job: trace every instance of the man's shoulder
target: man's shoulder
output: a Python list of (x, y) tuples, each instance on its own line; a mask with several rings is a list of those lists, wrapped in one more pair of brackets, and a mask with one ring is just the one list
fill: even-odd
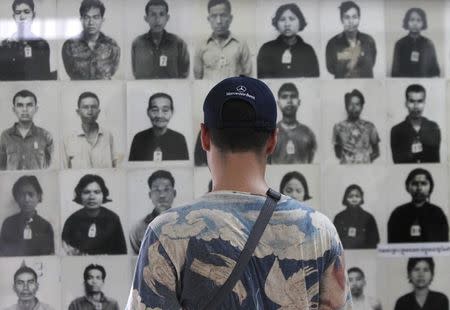
[(359, 38), (361, 41), (372, 42), (374, 43), (375, 41), (372, 36), (368, 34), (363, 32), (359, 32)]
[(134, 139), (141, 140), (139, 139), (144, 139), (148, 138), (153, 135), (153, 130), (150, 126), (150, 128), (140, 131), (139, 132), (135, 134)]
[(423, 120), (423, 121), (428, 127), (439, 128), (439, 124), (438, 126), (437, 122), (434, 121), (424, 117)]
[(399, 216), (405, 213), (409, 213), (411, 209), (412, 206), (410, 202), (403, 204), (396, 207), (392, 212), (391, 216)]
[(103, 33), (102, 34), (102, 41), (107, 44), (110, 45), (112, 45), (118, 47), (118, 45), (116, 41), (116, 40), (109, 36)]
[(37, 133), (40, 135), (51, 137), (52, 136), (50, 132), (46, 129), (42, 127), (38, 126), (35, 125), (34, 127)]
[(166, 134), (168, 136), (170, 136), (174, 138), (181, 139), (185, 139), (184, 135), (181, 133), (172, 129), (168, 128)]

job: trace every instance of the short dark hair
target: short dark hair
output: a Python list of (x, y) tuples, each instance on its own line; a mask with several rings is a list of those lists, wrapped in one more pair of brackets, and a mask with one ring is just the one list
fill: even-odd
[(36, 106), (37, 104), (37, 99), (36, 95), (32, 92), (24, 89), (18, 92), (14, 95), (12, 100), (13, 106), (15, 105), (15, 101), (17, 97), (32, 97), (34, 100)]
[(166, 10), (166, 14), (167, 13), (169, 12), (169, 8), (168, 3), (164, 0), (149, 0), (146, 5), (145, 7), (145, 11), (146, 15), (148, 15), (148, 11), (151, 5), (152, 6), (164, 6)]
[(90, 184), (93, 183), (97, 183), (100, 187), (102, 191), (103, 195), (103, 203), (111, 202), (112, 200), (108, 198), (109, 194), (109, 190), (106, 186), (104, 181), (102, 177), (98, 175), (90, 174), (86, 174), (80, 179), (74, 190), (75, 197), (73, 201), (79, 204), (82, 204), (81, 198), (81, 194), (85, 187)]
[(286, 91), (295, 92), (297, 95), (298, 97), (299, 93), (298, 88), (296, 87), (294, 83), (289, 82), (287, 83), (283, 83), (279, 89), (277, 95), (279, 98), (281, 94), (281, 93)]
[(80, 6), (79, 11), (80, 17), (82, 17), (92, 8), (98, 8), (100, 11), (101, 16), (103, 17), (105, 12), (105, 7), (103, 3), (99, 0), (83, 0)]
[(213, 183), (211, 179), (208, 184), (208, 192), (211, 192), (213, 188)]
[(14, 274), (13, 279), (14, 283), (15, 282), (17, 277), (21, 274), (25, 273), (29, 273), (32, 274), (35, 279), (36, 282), (37, 280), (37, 274), (35, 270), (30, 267), (24, 265), (20, 267), (19, 268)]
[(169, 101), (170, 99), (170, 108), (172, 111), (173, 113), (174, 108), (173, 104), (173, 100), (171, 96), (169, 94), (161, 92), (158, 92), (154, 94), (149, 98), (148, 103), (147, 111), (151, 109), (152, 105), (152, 101), (157, 98), (167, 98)]
[(363, 278), (365, 278), (365, 275), (363, 271), (358, 267), (352, 267), (348, 269), (347, 274), (351, 274), (349, 273), (354, 272), (360, 273)]
[(360, 14), (360, 8), (355, 2), (351, 1), (343, 1), (339, 7), (341, 20), (345, 12), (346, 12), (352, 8), (354, 8), (357, 10), (358, 14), (358, 16), (362, 16)]
[(209, 0), (207, 7), (208, 11), (209, 12), (211, 8), (217, 5), (224, 4), (229, 12), (231, 12), (231, 4), (229, 0)]
[(19, 178), (14, 184), (12, 188), (12, 193), (15, 200), (17, 202), (20, 190), (23, 186), (27, 185), (31, 185), (36, 191), (40, 198), (39, 197), (39, 202), (42, 202), (42, 199), (43, 191), (36, 176), (32, 175), (24, 175)]
[(361, 199), (361, 204), (364, 204), (364, 193), (362, 189), (359, 185), (355, 184), (351, 184), (346, 188), (343, 196), (342, 203), (343, 205), (348, 207), (348, 204), (346, 200), (347, 197), (352, 190), (357, 190), (360, 192), (362, 200)]
[(299, 20), (299, 31), (301, 31), (306, 27), (307, 23), (305, 18), (303, 14), (297, 4), (293, 3), (288, 3), (290, 4), (285, 4), (280, 6), (277, 10), (274, 17), (272, 19), (272, 24), (278, 31), (277, 25), (278, 21), (283, 13), (288, 10), (290, 10), (296, 15)]
[(17, 6), (21, 4), (25, 4), (29, 6), (33, 12), (34, 13), (35, 8), (34, 1), (32, 0), (14, 0), (11, 7), (14, 12), (16, 7)]
[(83, 274), (84, 280), (85, 281), (87, 281), (88, 273), (91, 270), (99, 270), (102, 274), (102, 279), (105, 280), (106, 276), (106, 272), (103, 266), (96, 264), (89, 264), (85, 269)]
[(408, 259), (407, 268), (407, 272), (409, 276), (411, 272), (417, 264), (418, 262), (423, 261), (427, 262), (430, 268), (430, 270), (433, 276), (434, 276), (435, 263), (432, 257), (413, 257)]
[(161, 178), (168, 179), (172, 185), (173, 188), (175, 185), (175, 180), (173, 176), (169, 171), (163, 170), (157, 170), (150, 175), (147, 181), (149, 189), (150, 188), (151, 188), (153, 183), (156, 179)]
[(428, 180), (430, 183), (430, 196), (432, 192), (434, 187), (434, 182), (431, 174), (428, 170), (421, 168), (416, 168), (409, 173), (405, 181), (405, 186), (407, 190), (409, 184), (415, 176), (420, 175), (425, 175)]
[[(260, 152), (269, 138), (272, 131), (262, 129), (250, 128), (235, 128), (210, 128), (211, 139), (213, 144), (223, 152), (245, 152), (249, 151)], [(243, 100), (237, 99), (225, 101), (222, 107), (222, 121), (239, 122), (253, 121), (256, 117), (256, 113), (254, 109), (250, 104)]]
[(403, 25), (402, 25), (405, 30), (408, 30), (408, 22), (411, 14), (415, 12), (420, 16), (423, 22), (423, 26), (421, 30), (426, 30), (427, 28), (428, 27), (426, 14), (424, 10), (420, 8), (410, 8), (405, 14), (404, 18), (403, 19)]
[(81, 101), (86, 98), (95, 98), (100, 106), (100, 101), (98, 97), (95, 93), (87, 91), (82, 93), (81, 93), (78, 99), (77, 105), (79, 109)]
[(283, 190), (287, 183), (288, 182), (292, 179), (297, 179), (302, 185), (304, 189), (304, 194), (303, 199), (304, 201), (308, 200), (312, 198), (309, 193), (309, 190), (306, 178), (305, 179), (304, 175), (297, 171), (292, 171), (287, 173), (283, 176), (283, 177), (280, 183), (279, 190), (281, 192), (283, 192)]
[(410, 92), (419, 93), (423, 92), (425, 95), (426, 97), (426, 90), (422, 85), (418, 84), (412, 84), (408, 86), (405, 91), (405, 97), (407, 101), (408, 99), (408, 95)]
[(365, 99), (362, 93), (358, 90), (356, 89), (354, 89), (350, 92), (345, 93), (344, 100), (346, 108), (347, 107), (352, 97), (357, 97), (360, 99), (361, 105), (364, 105), (365, 103)]

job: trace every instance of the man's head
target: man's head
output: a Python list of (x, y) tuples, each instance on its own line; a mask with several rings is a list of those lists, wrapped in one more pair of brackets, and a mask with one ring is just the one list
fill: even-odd
[(175, 182), (174, 178), (170, 172), (163, 170), (158, 170), (151, 174), (147, 181), (149, 188), (149, 196), (153, 204), (155, 212), (159, 214), (167, 210), (172, 207), (173, 201), (176, 196), (176, 191), (174, 188)]
[(21, 212), (30, 214), (34, 212), (37, 206), (42, 200), (43, 191), (36, 176), (32, 175), (26, 175), (20, 177), (14, 184), (12, 189), (12, 193), (15, 200), (21, 210)]
[(99, 105), (99, 100), (98, 96), (94, 93), (90, 92), (84, 92), (78, 97), (77, 109), (77, 113), (80, 117), (82, 123), (88, 124), (95, 123), (98, 117), (100, 112)]
[(147, 112), (148, 117), (149, 117), (153, 127), (161, 129), (166, 128), (173, 114), (174, 108), (173, 104), (173, 100), (171, 96), (165, 93), (155, 93), (149, 98)]
[(170, 17), (169, 12), (169, 8), (167, 2), (164, 0), (149, 0), (145, 7), (145, 11), (146, 15), (144, 16), (144, 20), (148, 23), (150, 27), (150, 31), (153, 33), (160, 33), (164, 30), (167, 23)]
[(354, 120), (359, 119), (360, 115), (362, 111), (365, 100), (363, 95), (359, 90), (355, 89), (351, 91), (353, 92), (346, 93), (344, 97), (345, 102), (345, 106), (347, 113), (349, 119), (353, 119)]
[(30, 26), (35, 16), (35, 10), (34, 1), (32, 0), (14, 0), (11, 7), (12, 7), (13, 17), (16, 23), (19, 27), (26, 25)]
[(33, 269), (29, 267), (24, 265), (19, 268), (15, 273), (13, 279), (13, 289), (18, 297), (19, 301), (23, 302), (30, 301), (34, 299), (39, 286), (37, 279), (37, 273)]
[(15, 94), (12, 101), (13, 103), (13, 111), (17, 117), (19, 122), (24, 123), (32, 122), (35, 114), (38, 110), (37, 103), (37, 99), (34, 93), (28, 90), (21, 90)]
[(432, 176), (429, 171), (422, 168), (416, 168), (409, 173), (405, 182), (406, 189), (411, 196), (414, 203), (421, 204), (428, 200), (433, 190), (434, 186), (434, 182)]
[(348, 274), (351, 292), (351, 293), (353, 297), (357, 297), (361, 296), (364, 292), (364, 287), (366, 284), (365, 276), (363, 271), (359, 268), (357, 267), (353, 267), (348, 269)]
[(340, 16), (343, 27), (345, 32), (355, 32), (358, 30), (360, 19), (360, 8), (355, 2), (351, 1), (344, 1), (346, 2), (342, 2), (339, 8), (340, 10)]
[(84, 281), (85, 291), (87, 295), (91, 295), (95, 293), (100, 293), (104, 284), (104, 281), (106, 277), (106, 272), (103, 266), (94, 264), (90, 264), (85, 268), (83, 276), (84, 276)]
[(211, 26), (213, 33), (213, 35), (218, 36), (223, 36), (228, 34), (229, 28), (231, 23), (233, 19), (233, 15), (231, 13), (231, 3), (227, 0), (210, 0), (208, 3), (208, 16), (207, 18)]
[(278, 98), (277, 103), (282, 113), (283, 117), (295, 117), (296, 114), (301, 102), (299, 98), (299, 93), (297, 88), (294, 84), (289, 82), (282, 85), (278, 91)]
[(276, 142), (276, 126), (277, 108), (275, 99), (268, 86), (261, 81), (249, 77), (242, 76), (236, 77), (228, 78), (220, 82), (212, 88), (206, 97), (203, 105), (204, 117), (204, 124), (202, 124), (202, 146), (208, 152), (212, 146), (218, 150), (221, 154), (229, 153), (250, 152), (266, 156), (273, 152)]
[(95, 35), (99, 33), (102, 25), (104, 21), (105, 7), (103, 3), (99, 0), (83, 0), (79, 9), (80, 17), (84, 33), (90, 35)]
[(426, 101), (426, 90), (422, 85), (418, 84), (412, 84), (407, 87), (405, 94), (405, 105), (408, 111), (409, 117), (413, 118), (417, 118), (422, 116)]

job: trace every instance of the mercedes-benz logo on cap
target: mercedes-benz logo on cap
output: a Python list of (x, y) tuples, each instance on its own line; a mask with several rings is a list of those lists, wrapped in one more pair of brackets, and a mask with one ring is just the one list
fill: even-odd
[(241, 85), (237, 87), (236, 90), (240, 92), (246, 92), (247, 88), (245, 86)]

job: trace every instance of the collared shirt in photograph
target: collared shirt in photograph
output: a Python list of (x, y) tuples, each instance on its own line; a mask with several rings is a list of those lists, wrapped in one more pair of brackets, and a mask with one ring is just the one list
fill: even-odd
[(105, 296), (102, 292), (101, 294), (101, 298), (99, 302), (95, 301), (94, 300), (90, 298), (85, 296), (79, 297), (72, 301), (69, 306), (68, 310), (95, 310), (99, 309), (104, 310), (118, 310), (120, 309), (116, 300), (113, 299)]
[(409, 35), (407, 35), (396, 42), (394, 50), (392, 69), (392, 77), (436, 77), (440, 76), (440, 70), (433, 41), (423, 36), (415, 38)]
[(187, 45), (183, 40), (174, 34), (164, 31), (159, 45), (155, 44), (152, 37), (152, 33), (150, 31), (139, 36), (133, 41), (131, 53), (133, 74), (136, 79), (156, 79), (179, 78), (188, 78), (190, 61)]
[(394, 126), (391, 130), (391, 145), (392, 155), (394, 163), (440, 163), (440, 152), (441, 134), (439, 126), (434, 122), (422, 117), (421, 127), (418, 132), (414, 129), (408, 117), (404, 121)]
[[(357, 32), (356, 37), (357, 46), (352, 48), (344, 32), (338, 34), (329, 40), (326, 47), (326, 63), (328, 71), (336, 78), (373, 78), (373, 70), (376, 60), (377, 51), (374, 39), (368, 34)], [(345, 56), (353, 54), (357, 51), (357, 55), (353, 55), (358, 59), (353, 67), (349, 68), (349, 63), (352, 61)]]
[(50, 71), (50, 48), (47, 41), (38, 37), (32, 37), (26, 40), (18, 39), (16, 34), (12, 38), (4, 40), (0, 43), (0, 80), (43, 80), (56, 79), (56, 73), (52, 74)]
[(307, 126), (296, 121), (296, 125), (291, 128), (285, 128), (280, 121), (277, 125), (278, 131), (278, 141), (275, 150), (268, 160), (272, 164), (304, 164), (311, 163), (313, 160), (315, 152), (317, 148), (317, 144), (315, 136), (311, 129)]
[[(0, 239), (0, 252), (3, 252), (7, 256), (21, 256), (44, 255), (53, 255), (55, 251), (54, 248), (54, 234), (52, 226), (49, 222), (36, 213), (29, 219), (21, 213), (17, 213), (5, 219), (2, 225)], [(25, 232), (28, 229), (27, 237)]]
[[(32, 310), (54, 310), (52, 307), (47, 304), (41, 302), (36, 298), (35, 297), (36, 303)], [(4, 310), (23, 310), (23, 307), (18, 304), (15, 304), (11, 306), (3, 309)]]
[(373, 152), (372, 146), (378, 144), (380, 140), (378, 133), (374, 124), (368, 121), (360, 119), (354, 122), (353, 121), (345, 120), (334, 125), (332, 141), (334, 145), (340, 145), (342, 150), (340, 161), (341, 164), (364, 164), (371, 163), (371, 155)]
[(130, 243), (133, 250), (135, 254), (138, 254), (146, 230), (150, 222), (154, 220), (156, 218), (157, 214), (154, 210), (152, 213), (148, 214), (145, 218), (141, 219), (138, 223), (136, 223), (130, 233)]
[(241, 75), (251, 76), (252, 72), (252, 62), (249, 47), (245, 41), (238, 38), (234, 35), (230, 33), (227, 39), (222, 42), (217, 41), (211, 36), (204, 41), (200, 42), (196, 50), (194, 58), (194, 77), (197, 79), (202, 79), (217, 80), (233, 76)]
[(83, 80), (106, 79), (111, 79), (118, 67), (120, 59), (120, 49), (115, 40), (101, 33), (100, 34), (93, 49), (90, 48), (83, 32), (79, 36), (66, 40), (63, 45), (62, 54), (63, 63), (67, 73), (72, 80)]
[(12, 127), (3, 131), (0, 137), (0, 170), (31, 170), (49, 168), (51, 161), (54, 147), (53, 143), (53, 139), (50, 133), (46, 130), (33, 124), (24, 138), (17, 127), (18, 123), (15, 123)]
[(161, 136), (155, 135), (153, 127), (137, 133), (134, 137), (130, 148), (129, 161), (153, 161), (154, 159), (155, 152), (159, 153), (162, 160), (188, 160), (189, 158), (187, 145), (185, 137), (180, 133), (168, 128), (166, 132)]
[(115, 147), (113, 135), (107, 130), (101, 127), (100, 126), (94, 143), (90, 144), (87, 140), (86, 134), (81, 128), (64, 139), (63, 153), (63, 167), (66, 168), (78, 169), (91, 168), (113, 168), (113, 162), (117, 162), (118, 156)]
[(306, 43), (300, 36), (296, 36), (297, 40), (295, 44), (291, 46), (286, 43), (281, 35), (274, 40), (264, 43), (258, 52), (257, 61), (257, 74), (258, 78), (284, 78), (307, 77), (319, 77), (319, 66), (316, 54), (312, 46)]
[(394, 310), (449, 310), (449, 301), (446, 295), (442, 293), (430, 290), (427, 295), (425, 301), (424, 305), (419, 305), (415, 293), (411, 292), (402, 296), (397, 300), (395, 305)]

